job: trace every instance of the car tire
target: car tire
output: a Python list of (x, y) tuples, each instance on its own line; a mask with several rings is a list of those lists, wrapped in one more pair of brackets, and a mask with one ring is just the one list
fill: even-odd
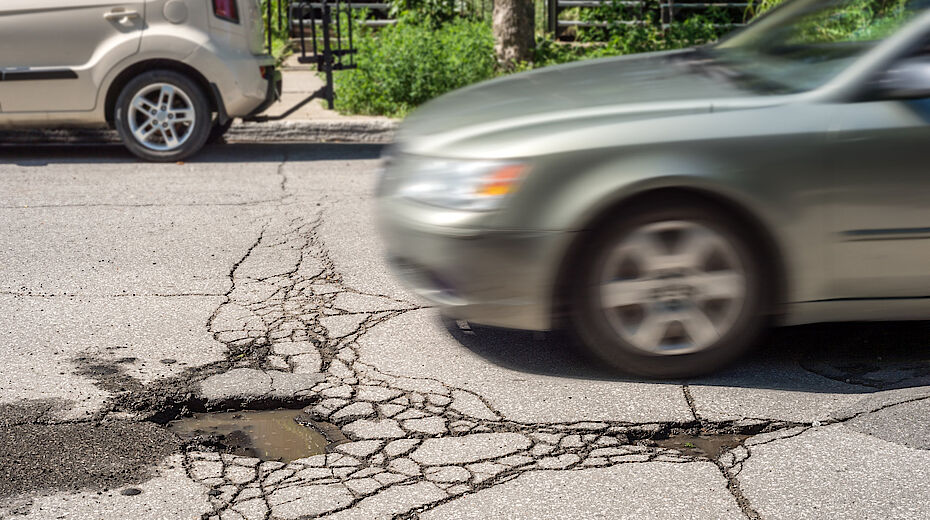
[(215, 144), (225, 142), (224, 137), (233, 124), (234, 120), (231, 118), (226, 121), (227, 122), (222, 124), (217, 121), (214, 121), (209, 134), (206, 144)]
[(147, 161), (160, 162), (171, 162), (183, 160), (198, 152), (205, 144), (212, 128), (212, 115), (208, 99), (200, 87), (188, 77), (172, 70), (153, 70), (139, 75), (128, 82), (117, 99), (115, 110), (115, 126), (124, 144), (133, 154)]
[(687, 200), (666, 200), (660, 208), (653, 204), (639, 205), (614, 214), (595, 230), (579, 256), (569, 302), (572, 327), (583, 347), (597, 358), (622, 371), (648, 377), (667, 378), (691, 377), (707, 373), (732, 362), (752, 346), (765, 328), (769, 296), (766, 270), (751, 232), (729, 213)]

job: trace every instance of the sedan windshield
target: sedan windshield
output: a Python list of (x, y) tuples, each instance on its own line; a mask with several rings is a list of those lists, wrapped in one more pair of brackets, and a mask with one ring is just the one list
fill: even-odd
[(797, 92), (816, 88), (831, 79), (856, 59), (914, 18), (919, 12), (930, 4), (930, 0), (796, 0), (777, 8), (748, 27), (708, 50), (718, 61), (744, 75), (766, 83), (781, 86), (783, 90)]

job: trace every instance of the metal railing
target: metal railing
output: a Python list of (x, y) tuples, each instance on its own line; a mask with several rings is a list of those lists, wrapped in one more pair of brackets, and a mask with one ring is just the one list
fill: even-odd
[[(322, 1), (293, 1), (289, 3), (288, 13), (289, 25), (293, 35), (299, 30), (302, 22), (305, 26), (312, 23), (320, 26), (322, 22), (319, 12), (322, 8)], [(349, 10), (363, 9), (376, 14), (376, 17), (367, 17), (358, 21), (362, 26), (375, 27), (394, 24), (396, 20), (389, 18), (390, 4), (382, 2), (341, 2), (342, 9)]]
[[(325, 75), (325, 85), (300, 102), (278, 116), (257, 116), (252, 120), (267, 121), (284, 119), (315, 99), (321, 98), (326, 100), (329, 109), (334, 109), (335, 102), (334, 81), (333, 72), (356, 68), (353, 29), (356, 21), (351, 4), (340, 0), (313, 2), (287, 2), (283, 0), (277, 3), (278, 16), (275, 23), (272, 2), (267, 2), (266, 25), (269, 53), (273, 44), (273, 34), (276, 23), (279, 34), (283, 29), (287, 12), (288, 33), (299, 39), (298, 63), (314, 65), (317, 70)], [(290, 30), (291, 21), (296, 21), (296, 33)], [(294, 20), (295, 6), (299, 11), (299, 16)]]
[[(707, 14), (715, 10), (723, 12), (728, 21), (712, 24), (716, 27), (739, 27), (745, 25), (742, 14), (752, 5), (745, 0), (712, 0), (705, 2), (696, 1), (654, 0), (545, 0), (547, 4), (547, 30), (558, 38), (562, 37), (566, 28), (605, 28), (621, 25), (638, 25), (646, 23), (648, 19), (657, 19), (664, 29), (677, 22), (682, 22), (694, 15)], [(622, 7), (629, 8), (621, 19), (593, 19), (589, 16), (579, 20), (562, 19), (561, 15), (568, 9), (586, 10), (607, 8), (609, 7)]]

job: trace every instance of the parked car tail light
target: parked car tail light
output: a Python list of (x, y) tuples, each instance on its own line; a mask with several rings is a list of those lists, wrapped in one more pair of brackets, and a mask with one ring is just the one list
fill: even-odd
[(237, 3), (238, 0), (213, 0), (214, 15), (221, 19), (235, 23), (240, 23), (240, 18)]

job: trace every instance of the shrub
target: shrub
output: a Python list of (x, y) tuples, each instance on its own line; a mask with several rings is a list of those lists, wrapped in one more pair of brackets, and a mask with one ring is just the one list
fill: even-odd
[[(682, 20), (681, 15), (664, 29), (660, 19), (661, 8), (656, 0), (647, 1), (645, 6), (632, 6), (627, 2), (612, 0), (595, 8), (583, 10), (579, 19), (587, 21), (602, 21), (608, 23), (606, 27), (579, 28), (577, 39), (584, 42), (607, 42), (613, 54), (626, 54), (676, 49), (714, 41), (730, 30), (729, 24), (743, 22), (744, 11), (719, 7), (712, 7), (702, 12), (694, 12)], [(761, 0), (770, 4), (779, 0)], [(639, 23), (625, 23), (634, 21)]]
[(447, 0), (389, 0), (389, 15), (396, 19), (405, 19), (436, 28), (461, 16), (470, 14), (466, 6), (459, 6), (456, 2)]
[(707, 16), (695, 15), (682, 22), (673, 23), (663, 31), (658, 23), (650, 23), (648, 18), (644, 24), (636, 25), (613, 24), (599, 33), (607, 41), (584, 41), (567, 44), (553, 41), (549, 38), (537, 38), (534, 66), (540, 67), (580, 60), (645, 52), (679, 49), (714, 41), (722, 34), (721, 28), (715, 26), (716, 20)]
[(496, 73), (496, 60), (494, 54), (494, 40), (490, 27), (485, 23), (461, 19), (451, 21), (438, 27), (407, 21), (376, 31), (362, 31), (357, 40), (357, 69), (341, 72), (336, 75), (336, 107), (340, 112), (401, 117), (423, 102), (452, 90), (493, 77)]

